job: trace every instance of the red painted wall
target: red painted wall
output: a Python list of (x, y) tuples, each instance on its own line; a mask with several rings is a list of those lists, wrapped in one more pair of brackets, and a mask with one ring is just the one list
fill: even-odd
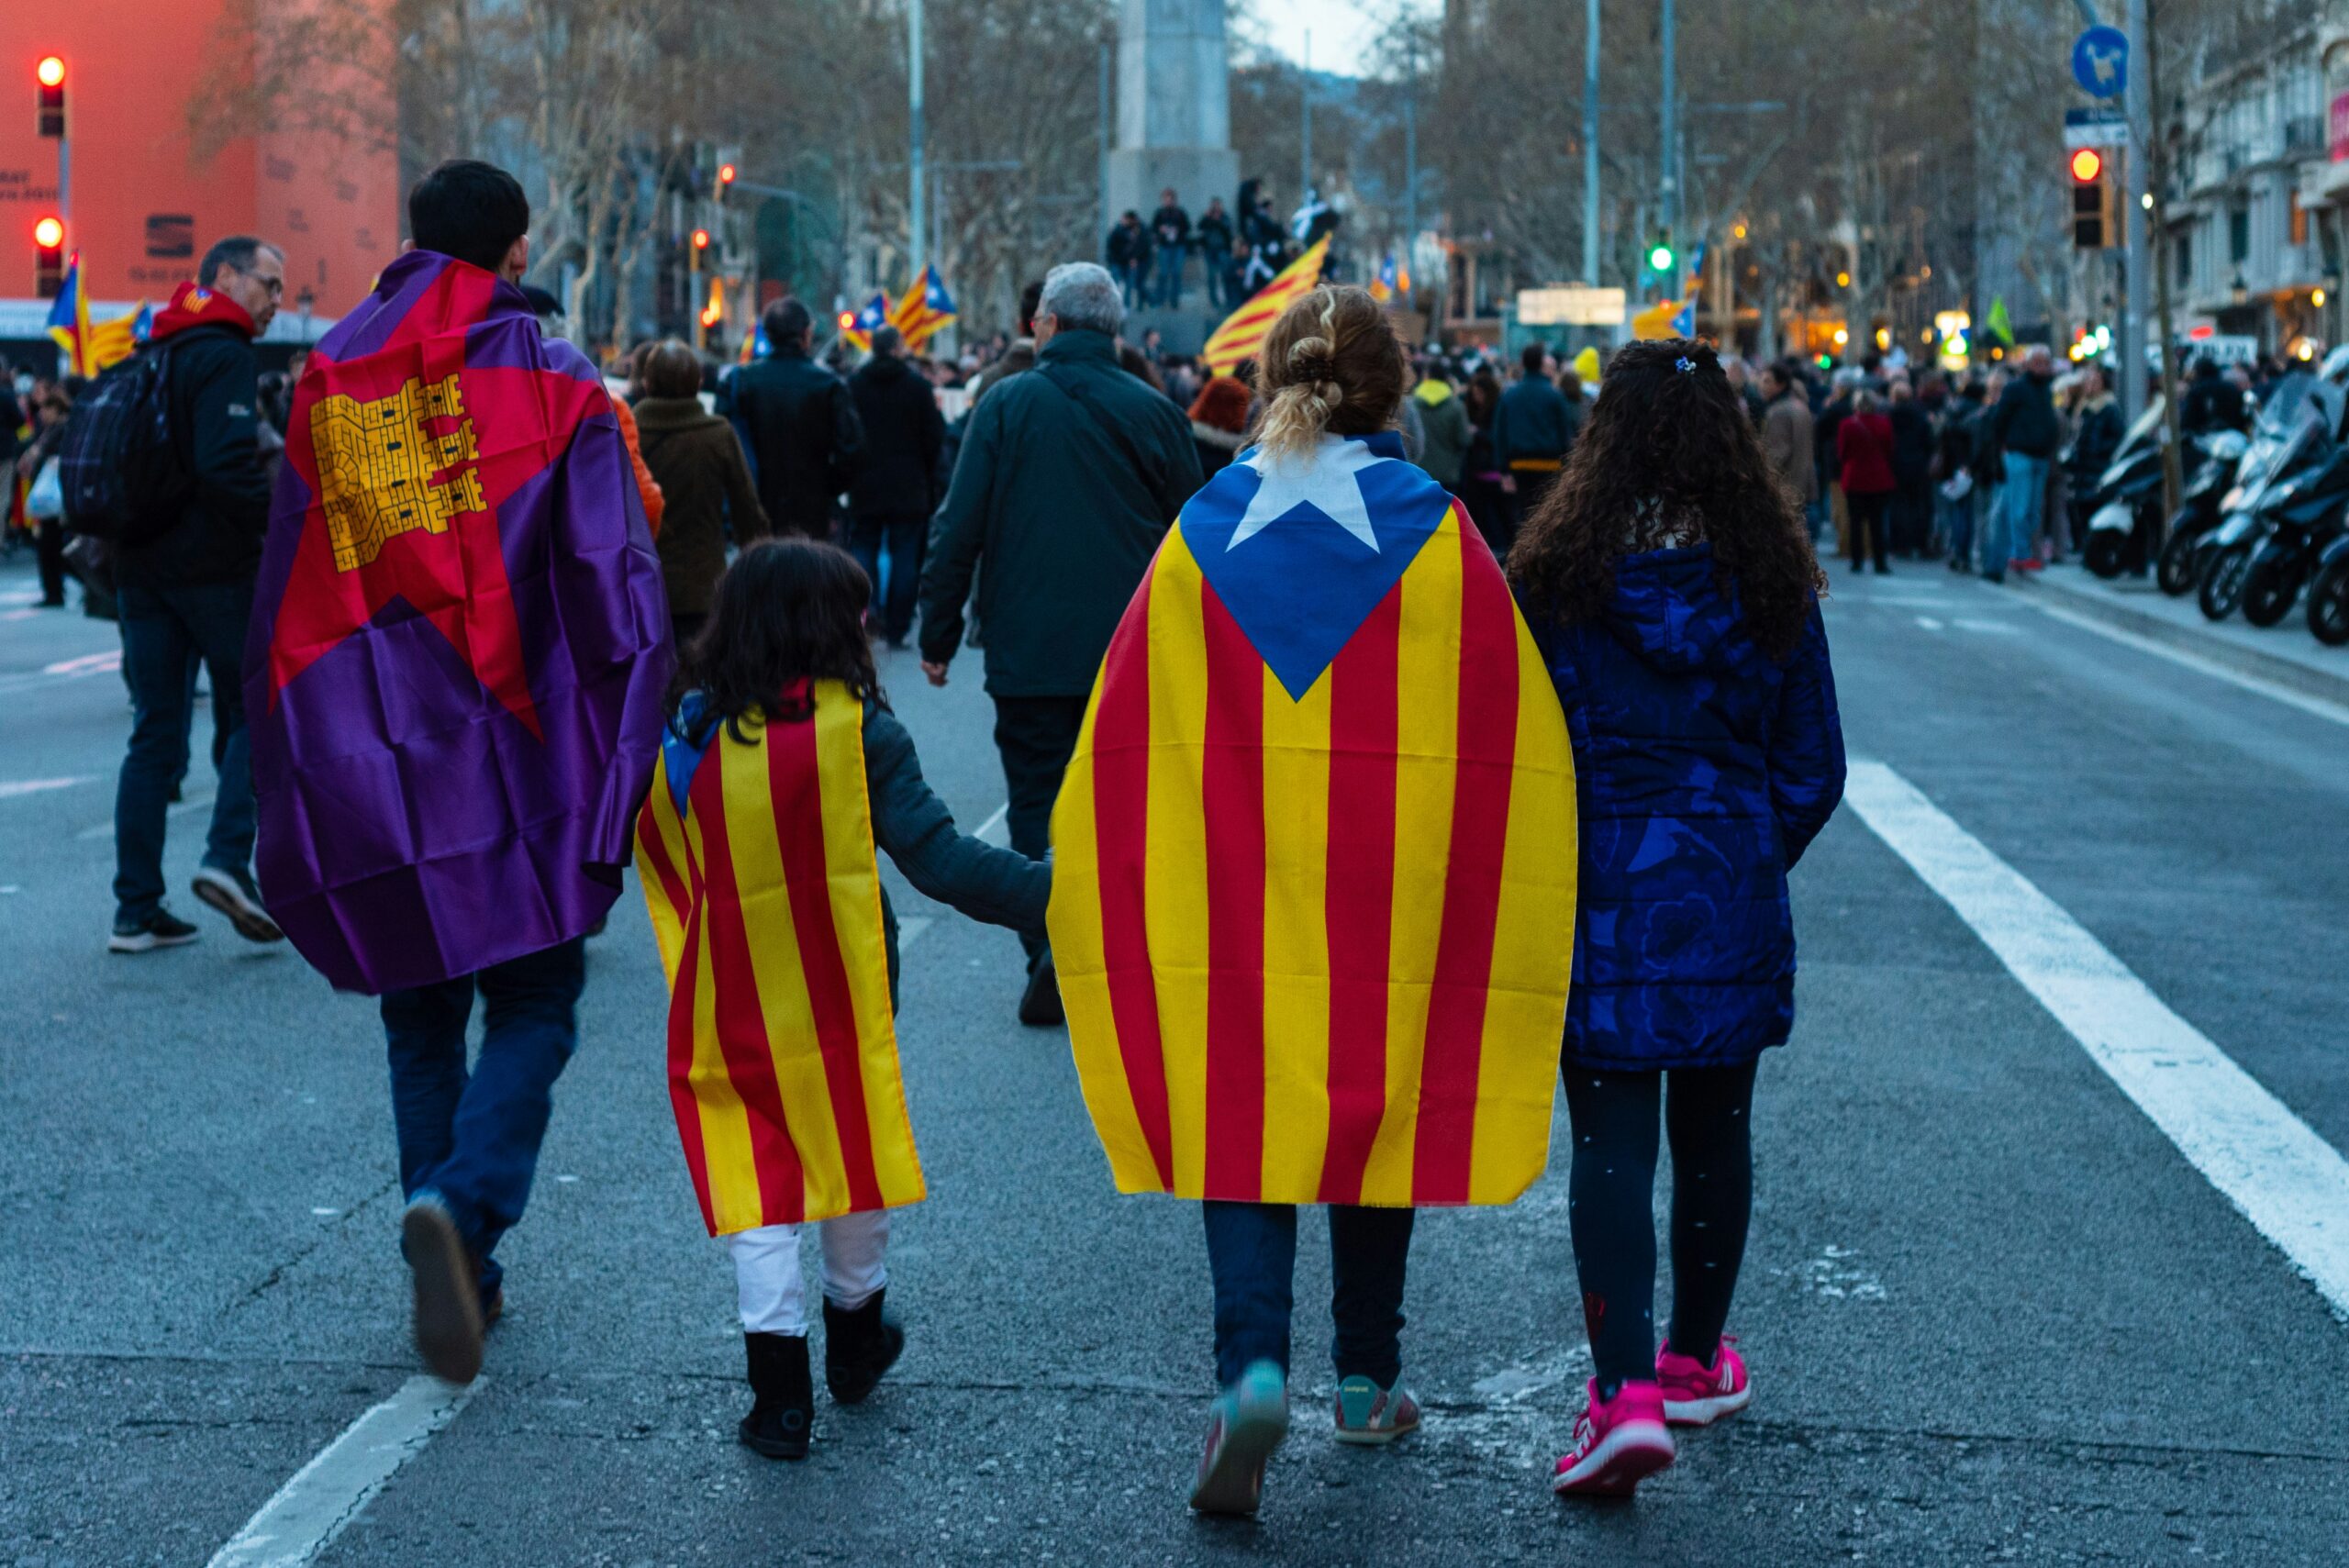
[[(12, 14), (0, 33), (0, 298), (27, 298), (33, 293), (33, 223), (57, 211), (57, 142), (37, 136), (35, 67), (43, 55), (59, 54), (67, 62), (72, 170), (68, 248), (80, 250), (93, 301), (161, 303), (179, 280), (191, 277), (206, 248), (225, 235), (253, 232), (284, 248), (287, 261), (287, 316), (297, 313), (296, 295), (307, 286), (317, 316), (338, 317), (357, 302), (397, 248), (399, 195), (394, 154), (314, 135), (267, 134), (238, 139), (204, 165), (195, 164), (187, 124), (191, 95), (215, 72), (240, 68), (234, 40), (221, 36), (222, 0), (76, 0), (50, 6), (0, 0)], [(354, 81), (350, 91), (388, 93), (386, 86)]]

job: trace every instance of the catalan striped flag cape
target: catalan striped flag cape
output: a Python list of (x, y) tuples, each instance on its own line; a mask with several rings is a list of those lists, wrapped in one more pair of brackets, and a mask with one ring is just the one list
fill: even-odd
[(870, 352), (873, 332), (890, 321), (892, 306), (885, 292), (879, 292), (857, 311), (842, 329), (842, 339), (857, 352)]
[(1292, 303), (1317, 286), (1327, 255), (1329, 238), (1325, 235), (1228, 317), (1214, 331), (1201, 351), (1216, 374), (1230, 374), (1241, 361), (1255, 355), (1273, 325)]
[(1195, 495), (1168, 536), (1110, 644), (1054, 814), (1055, 873), (1049, 923), (1081, 1084), (1119, 1190), (1229, 1200), (1415, 1206), (1508, 1203), (1543, 1170), (1571, 965), (1577, 857), (1573, 758), (1560, 705), (1495, 559), (1457, 505), (1384, 435), (1324, 441), (1312, 457), (1271, 463), (1252, 449)]
[(898, 303), (889, 318), (899, 328), (907, 350), (918, 348), (957, 317), (957, 308), (934, 264), (930, 264)]
[(672, 994), (667, 1036), (669, 1085), (683, 1147), (706, 1222), (713, 1235), (913, 1204), (926, 1195), (903, 1092), (895, 1037), (880, 888), (864, 771), (862, 701), (841, 682), (822, 681), (785, 693), (773, 718), (752, 713), (734, 727), (707, 719), (691, 698), (671, 725), (636, 833), (636, 859)]

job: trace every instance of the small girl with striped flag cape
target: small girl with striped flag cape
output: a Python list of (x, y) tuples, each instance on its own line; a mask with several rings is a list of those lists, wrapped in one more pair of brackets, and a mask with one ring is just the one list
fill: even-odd
[(707, 628), (687, 650), (651, 790), (637, 822), (636, 855), (669, 984), (668, 1076), (682, 1143), (707, 1225), (732, 1251), (754, 1406), (740, 1425), (740, 1441), (769, 1458), (806, 1456), (814, 1401), (798, 1264), (799, 1227), (818, 1221), (823, 1262), (826, 1383), (837, 1403), (863, 1400), (901, 1352), (904, 1332), (883, 1310), (889, 1209), (921, 1200), (925, 1188), (903, 1094), (893, 1024), (898, 953), (896, 918), (879, 880), (875, 849), (886, 850), (915, 888), (978, 919), (1037, 933), (1043, 928), (1051, 878), (1046, 865), (963, 834), (924, 781), (911, 740), (882, 696), (863, 622), (871, 584), (852, 558), (830, 545), (787, 538), (745, 550), (721, 579)]

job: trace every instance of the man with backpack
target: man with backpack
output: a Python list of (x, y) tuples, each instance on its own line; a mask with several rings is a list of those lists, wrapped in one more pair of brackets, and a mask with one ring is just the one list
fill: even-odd
[(217, 242), (202, 260), (195, 283), (181, 284), (154, 322), (149, 346), (118, 373), (128, 376), (123, 398), (92, 397), (89, 426), (68, 439), (68, 512), (76, 528), (113, 544), (124, 671), (135, 715), (116, 801), (117, 909), (108, 951), (134, 954), (195, 940), (199, 932), (167, 908), (162, 863), (169, 799), (187, 763), (195, 662), (206, 667), (217, 736), (217, 784), (205, 852), (191, 890), (250, 941), (275, 942), (284, 935), (263, 908), (250, 869), (256, 823), (239, 682), (269, 506), (269, 484), (257, 434), (262, 421), (258, 360), (252, 346), (274, 316), (284, 289), (284, 253), (260, 239), (235, 236)]

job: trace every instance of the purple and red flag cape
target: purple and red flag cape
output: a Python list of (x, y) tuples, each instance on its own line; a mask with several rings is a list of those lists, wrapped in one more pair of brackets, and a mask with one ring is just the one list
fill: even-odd
[(256, 596), (243, 681), (259, 820), (256, 868), (266, 905), (302, 953), (339, 988), (377, 993), (460, 976), (584, 933), (612, 904), (660, 740), (672, 656), (661, 572), (611, 403), (596, 369), (571, 344), (543, 338), (522, 294), (489, 272), (434, 252), (411, 251), (384, 271), (373, 295), (319, 342), (296, 389)]

